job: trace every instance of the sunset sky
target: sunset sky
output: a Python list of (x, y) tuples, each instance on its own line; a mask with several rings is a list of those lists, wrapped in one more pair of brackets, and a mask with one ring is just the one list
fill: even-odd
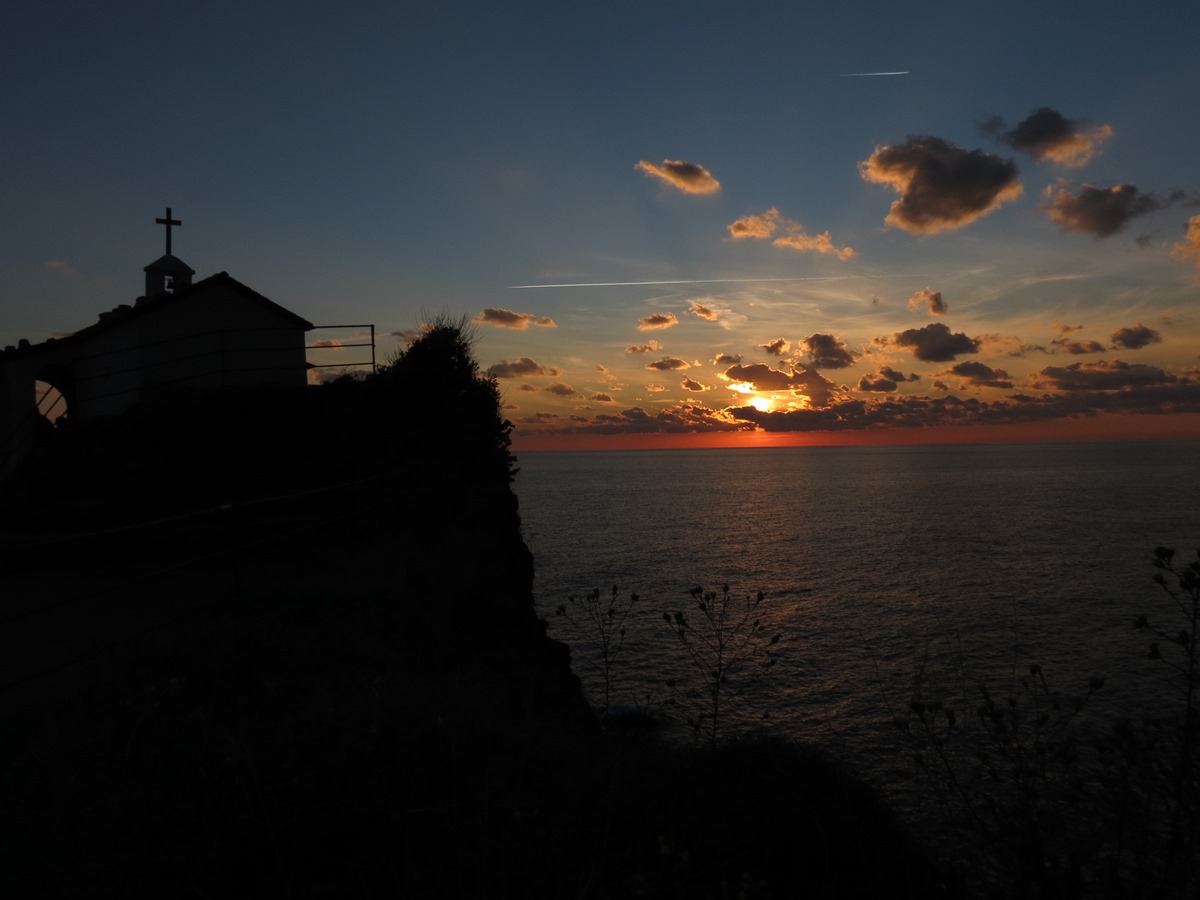
[(181, 221), (172, 249), (202, 277), (222, 271), (318, 324), (374, 323), (383, 357), (432, 312), (476, 320), (478, 360), (500, 381), (517, 448), (1200, 436), (1200, 3), (928, 3), (433, 3), (55, 2), (8, 4), (0, 15), (0, 163), (0, 346), (71, 332), (142, 291), (142, 267), (164, 252), (160, 218), (168, 205)]

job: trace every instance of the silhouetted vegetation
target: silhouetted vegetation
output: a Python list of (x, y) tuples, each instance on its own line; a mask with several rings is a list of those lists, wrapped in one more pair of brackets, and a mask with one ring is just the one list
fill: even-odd
[[(615, 665), (623, 646), (626, 633), (625, 622), (639, 599), (637, 593), (630, 593), (625, 600), (618, 596), (618, 587), (614, 585), (609, 596), (602, 600), (599, 589), (595, 589), (578, 600), (573, 596), (569, 597), (567, 603), (557, 606), (557, 614), (570, 625), (580, 642), (573, 647), (576, 659), (585, 659), (600, 675), (603, 681), (603, 700), (600, 711), (602, 721), (607, 723), (610, 715)], [(583, 649), (594, 643), (594, 656), (584, 656)]]
[[(763, 592), (737, 599), (726, 583), (719, 592), (707, 592), (699, 585), (690, 591), (701, 627), (694, 627), (681, 610), (663, 614), (663, 618), (682, 648), (693, 672), (703, 684), (699, 707), (691, 703), (692, 696), (685, 692), (677, 692), (692, 709), (688, 713), (688, 722), (697, 736), (706, 731), (710, 750), (717, 746), (723, 709), (722, 704), (740, 695), (746, 684), (758, 677), (776, 661), (772, 652), (782, 637), (778, 633), (768, 636), (759, 611), (765, 597)], [(743, 685), (729, 684), (734, 677), (741, 678)]]
[[(1196, 702), (1197, 678), (1194, 638), (1200, 603), (1200, 556), (1180, 568), (1174, 564), (1174, 550), (1159, 547), (1154, 553), (1155, 579), (1170, 601), (1164, 613), (1172, 624), (1154, 625), (1162, 616), (1137, 615), (1137, 628), (1153, 630), (1160, 639), (1150, 644), (1149, 655), (1170, 665), (1177, 675), (1178, 704), (1167, 716), (1106, 717), (1099, 700), (1104, 696), (1104, 679), (1093, 677), (1075, 693), (1053, 691), (1040, 664), (1031, 663), (1010, 690), (999, 691), (980, 682), (973, 696), (930, 696), (920, 680), (904, 715), (894, 722), (909, 738), (922, 797), (938, 811), (926, 824), (947, 837), (945, 852), (980, 881), (982, 895), (1022, 897), (1195, 897), (1200, 889), (1200, 833)], [(1086, 727), (1081, 721), (1085, 709), (1092, 714)]]

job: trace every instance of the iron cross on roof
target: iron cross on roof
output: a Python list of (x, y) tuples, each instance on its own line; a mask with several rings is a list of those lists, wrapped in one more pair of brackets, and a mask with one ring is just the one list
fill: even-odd
[(172, 226), (182, 226), (182, 221), (172, 218), (172, 211), (170, 207), (166, 207), (166, 218), (156, 218), (156, 224), (164, 225), (166, 230), (166, 255), (170, 256), (172, 252), (171, 231)]

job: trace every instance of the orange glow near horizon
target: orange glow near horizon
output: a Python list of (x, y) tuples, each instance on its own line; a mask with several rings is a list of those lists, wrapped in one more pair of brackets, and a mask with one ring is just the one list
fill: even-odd
[(1086, 418), (1011, 425), (946, 426), (922, 429), (885, 429), (833, 432), (769, 432), (758, 429), (753, 431), (667, 434), (623, 434), (513, 435), (512, 452), (621, 450), (835, 446), (941, 445), (963, 444), (1164, 440), (1200, 440), (1200, 412), (1167, 416), (1149, 415), (1105, 415)]

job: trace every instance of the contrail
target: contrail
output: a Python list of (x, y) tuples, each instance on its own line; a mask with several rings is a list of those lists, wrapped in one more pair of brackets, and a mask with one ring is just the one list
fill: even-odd
[(809, 276), (782, 278), (745, 278), (723, 279), (668, 280), (646, 281), (552, 284), (529, 284), (509, 286), (509, 289), (579, 288), (588, 287), (678, 285), (697, 284), (789, 282), (827, 280), (854, 278), (872, 278), (881, 276), (854, 274), (848, 275)]
[(836, 74), (832, 77), (867, 77), (892, 76), (909, 75), (910, 71), (888, 71), (886, 72), (872, 72), (856, 73)]

